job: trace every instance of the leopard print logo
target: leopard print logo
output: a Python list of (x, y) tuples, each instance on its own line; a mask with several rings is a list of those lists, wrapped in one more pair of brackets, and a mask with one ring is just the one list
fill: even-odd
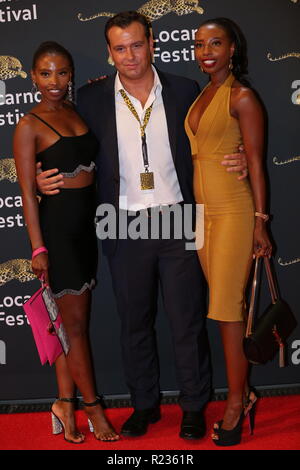
[(25, 259), (14, 259), (0, 264), (0, 286), (4, 285), (10, 281), (17, 280), (23, 283), (31, 281), (36, 280), (36, 276), (34, 274), (31, 269), (31, 260)]
[(281, 258), (278, 258), (278, 264), (285, 267), (290, 266), (297, 263), (300, 263), (300, 258), (296, 258), (291, 260), (285, 261)]
[(300, 58), (300, 53), (296, 52), (290, 52), (277, 57), (272, 57), (272, 53), (271, 55), (270, 51), (267, 55), (268, 60), (272, 62), (275, 62), (283, 60), (290, 58)]
[(286, 165), (297, 161), (300, 161), (300, 156), (296, 156), (285, 160), (279, 160), (278, 156), (273, 158), (273, 163), (278, 166)]
[[(137, 11), (147, 17), (149, 21), (155, 21), (166, 15), (170, 13), (174, 13), (179, 16), (190, 14), (194, 13), (203, 14), (204, 12), (203, 8), (199, 6), (199, 0), (148, 0), (145, 4), (140, 7)], [(79, 21), (90, 21), (100, 17), (113, 17), (116, 13), (106, 12), (100, 12), (88, 17), (84, 17), (82, 13), (77, 14)]]
[(15, 164), (13, 158), (2, 158), (4, 159), (0, 159), (0, 181), (8, 180), (9, 182), (13, 183), (17, 182), (17, 176)]
[(0, 80), (5, 80), (13, 78), (20, 76), (24, 79), (27, 77), (27, 73), (21, 69), (23, 68), (21, 63), (17, 58), (10, 56), (0, 56)]

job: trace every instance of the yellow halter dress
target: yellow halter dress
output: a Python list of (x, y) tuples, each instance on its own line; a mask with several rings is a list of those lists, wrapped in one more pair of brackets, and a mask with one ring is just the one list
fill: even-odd
[(244, 320), (245, 306), (244, 295), (252, 260), (254, 220), (254, 207), (251, 188), (247, 179), (239, 182), (237, 173), (228, 173), (225, 166), (221, 165), (224, 155), (237, 152), (242, 139), (238, 120), (230, 115), (230, 104), (231, 88), (235, 78), (231, 73), (219, 88), (200, 119), (195, 135), (189, 125), (189, 117), (191, 111), (199, 99), (203, 91), (190, 108), (185, 121), (185, 129), (190, 141), (193, 158), (194, 174), (194, 193), (197, 204), (204, 204), (204, 247), (198, 251), (200, 261), (209, 286), (209, 310), (208, 317), (215, 320), (232, 322)]

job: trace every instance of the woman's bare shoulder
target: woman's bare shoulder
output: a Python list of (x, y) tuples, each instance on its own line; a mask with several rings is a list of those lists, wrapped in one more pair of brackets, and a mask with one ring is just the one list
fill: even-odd
[(241, 100), (244, 102), (245, 101), (249, 101), (255, 100), (256, 102), (256, 96), (254, 92), (251, 88), (246, 86), (236, 79), (233, 83), (232, 88), (232, 97), (235, 102), (237, 102)]
[(37, 125), (36, 120), (33, 115), (27, 114), (20, 118), (20, 119), (17, 125), (16, 126), (14, 135), (19, 137), (30, 138), (35, 138), (37, 134)]

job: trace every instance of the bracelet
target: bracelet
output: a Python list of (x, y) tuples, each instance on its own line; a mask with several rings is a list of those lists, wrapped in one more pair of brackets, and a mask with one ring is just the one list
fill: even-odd
[(270, 218), (268, 214), (264, 214), (259, 212), (255, 212), (255, 217), (259, 217), (263, 219), (265, 223), (266, 222), (270, 219), (268, 218)]
[(43, 247), (38, 248), (32, 252), (32, 259), (38, 255), (39, 254), (44, 252), (44, 253), (48, 254), (48, 249), (47, 251), (46, 247), (42, 246)]

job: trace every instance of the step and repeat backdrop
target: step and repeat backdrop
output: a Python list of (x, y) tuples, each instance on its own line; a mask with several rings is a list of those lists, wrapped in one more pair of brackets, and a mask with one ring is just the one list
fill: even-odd
[[(263, 100), (268, 116), (268, 146), (266, 156), (270, 189), (270, 205), (273, 216), (272, 232), (276, 247), (274, 264), (282, 294), (299, 320), (299, 325), (290, 338), (287, 347), (288, 366), (279, 370), (277, 359), (265, 366), (255, 366), (252, 370), (252, 383), (258, 386), (279, 386), (287, 384), (300, 384), (300, 308), (299, 183), (300, 149), (299, 130), (300, 100), (300, 49), (299, 36), (300, 0), (253, 0), (247, 2), (238, 0), (55, 0), (0, 0), (0, 270), (0, 401), (49, 398), (56, 395), (55, 371), (48, 366), (40, 365), (29, 325), (22, 308), (23, 304), (39, 286), (30, 269), (30, 250), (22, 210), (22, 205), (12, 152), (12, 138), (15, 126), (19, 119), (39, 101), (39, 93), (33, 92), (30, 74), (32, 56), (39, 44), (46, 40), (55, 40), (69, 49), (74, 58), (76, 69), (76, 87), (83, 85), (90, 78), (115, 72), (109, 64), (104, 35), (104, 27), (107, 17), (121, 10), (137, 9), (151, 19), (156, 40), (155, 65), (162, 70), (196, 79), (202, 87), (208, 80), (200, 72), (194, 60), (194, 36), (198, 26), (205, 19), (221, 16), (231, 18), (240, 25), (248, 41), (250, 66), (249, 75), (252, 84)], [(101, 256), (97, 288), (94, 292), (91, 325), (91, 333), (96, 373), (99, 392), (108, 395), (127, 394), (123, 377), (119, 341), (119, 323), (108, 270), (105, 258)], [(173, 354), (168, 325), (160, 303), (157, 318), (157, 331), (161, 362), (161, 388), (165, 391), (177, 390), (173, 362)], [(208, 332), (210, 340), (215, 389), (226, 387), (226, 381), (221, 342), (217, 326), (214, 322), (208, 320)], [(261, 295), (262, 309), (270, 301), (265, 283)]]

